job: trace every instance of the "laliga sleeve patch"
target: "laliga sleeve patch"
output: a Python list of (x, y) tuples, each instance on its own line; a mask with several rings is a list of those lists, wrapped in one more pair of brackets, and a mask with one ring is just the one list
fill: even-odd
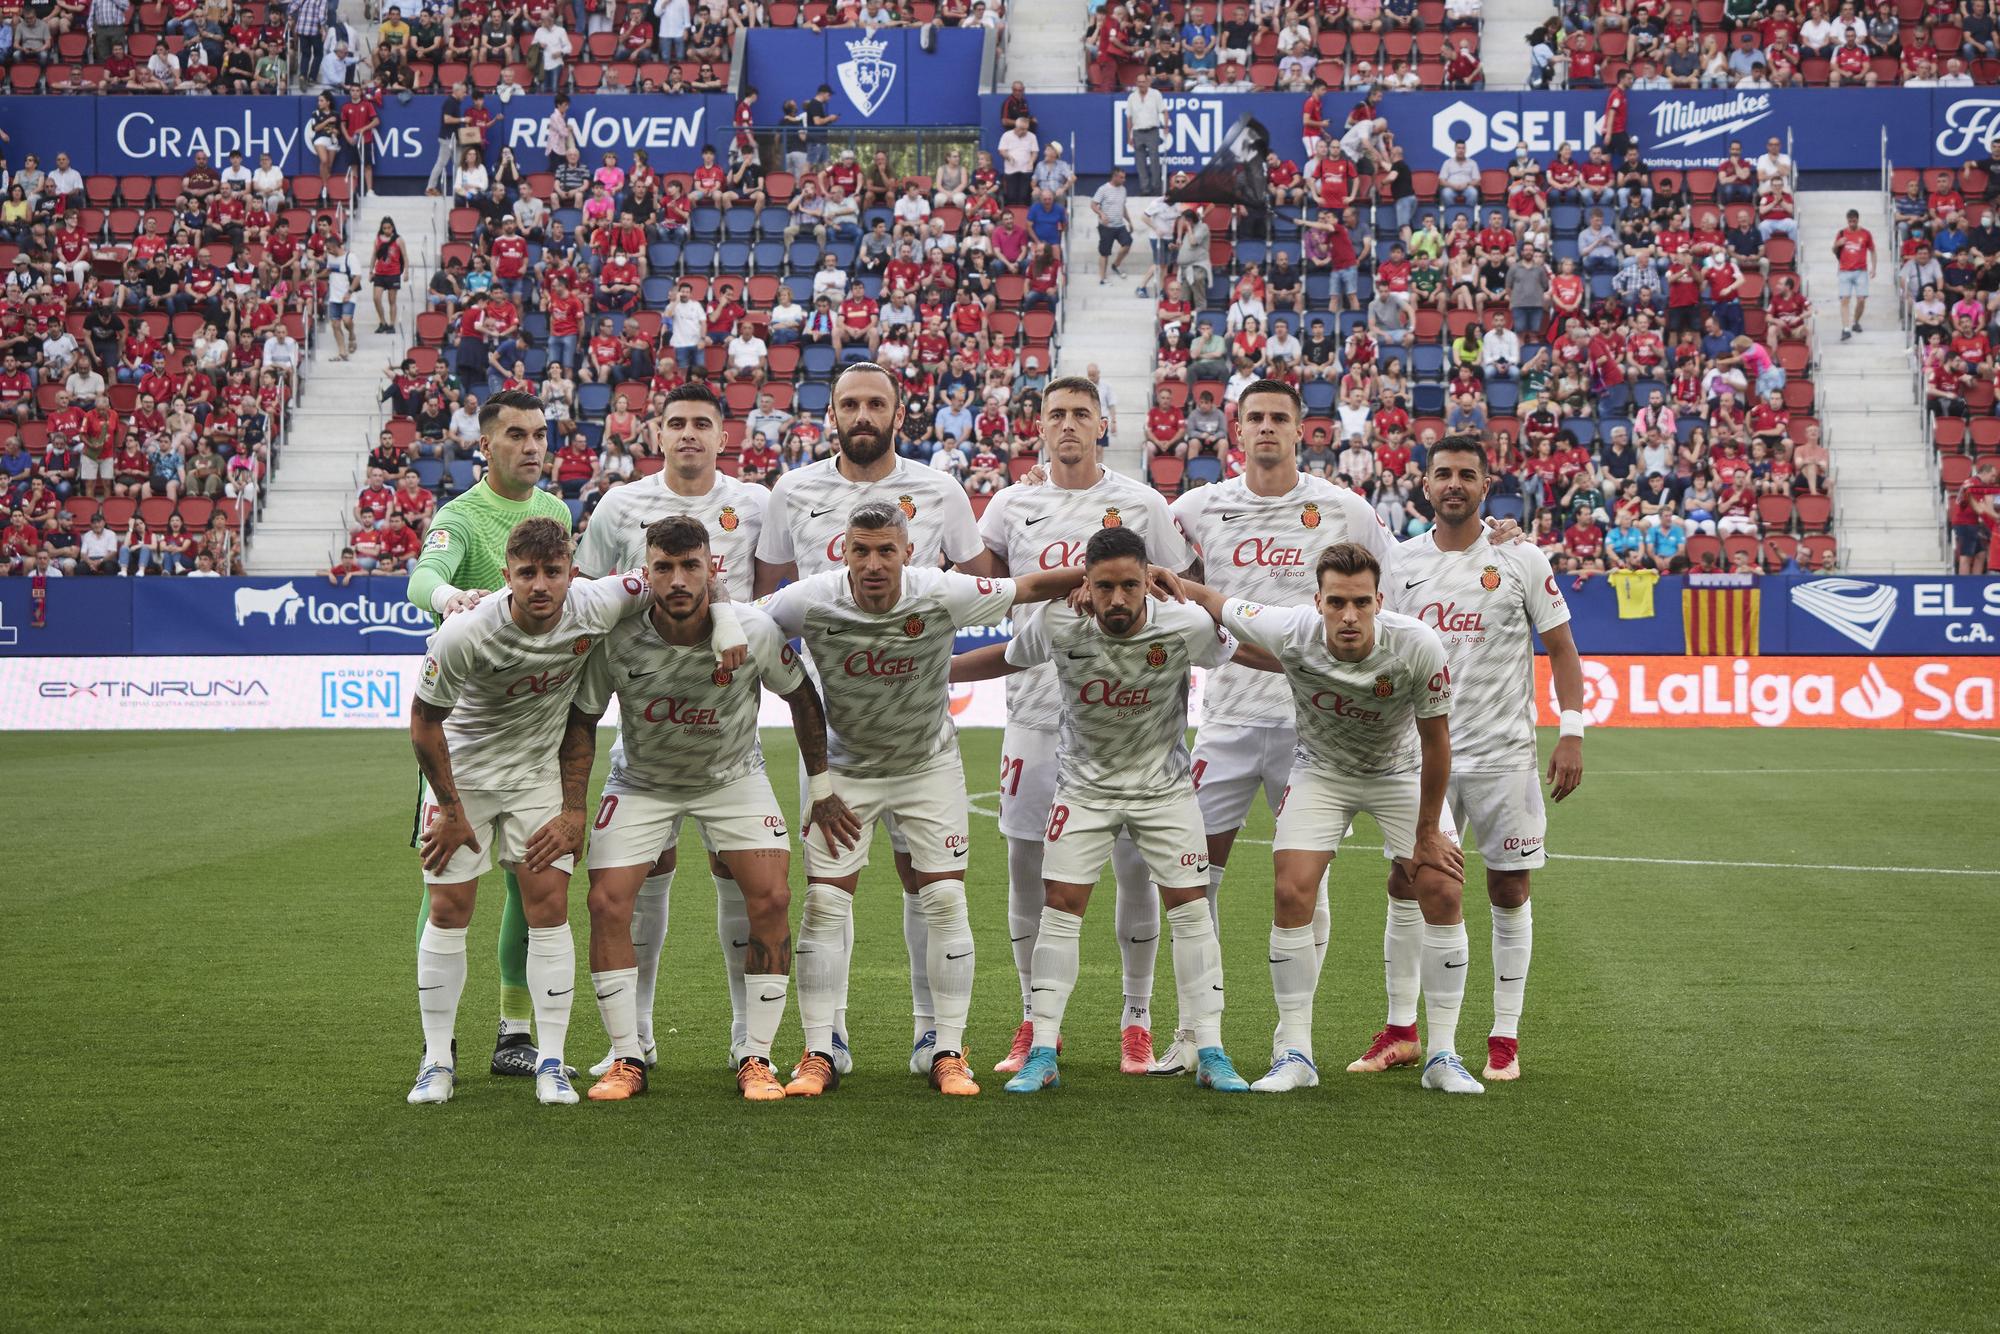
[(422, 673), (422, 683), (426, 686), (434, 685), (440, 676), (441, 668), (436, 658), (427, 656), (425, 662)]
[(446, 528), (434, 526), (425, 539), (425, 547), (430, 550), (445, 551), (449, 549), (451, 538), (450, 532)]

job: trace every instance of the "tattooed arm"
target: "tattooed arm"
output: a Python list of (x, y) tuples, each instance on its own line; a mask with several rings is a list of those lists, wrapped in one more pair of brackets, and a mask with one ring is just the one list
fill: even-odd
[(810, 806), (802, 835), (807, 838), (815, 828), (824, 834), (829, 849), (854, 846), (862, 833), (858, 819), (842, 798), (833, 792), (828, 766), (828, 749), (824, 705), (810, 678), (801, 674), (800, 686), (783, 697), (791, 708), (795, 737), (808, 780)]

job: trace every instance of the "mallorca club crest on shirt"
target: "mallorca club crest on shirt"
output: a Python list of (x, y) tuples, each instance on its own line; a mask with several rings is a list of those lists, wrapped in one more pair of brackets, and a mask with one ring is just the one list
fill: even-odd
[(1490, 564), (1483, 567), (1480, 579), (1481, 587), (1488, 591), (1496, 591), (1501, 585), (1501, 576), (1496, 566)]
[(1102, 520), (1102, 528), (1117, 528), (1123, 526), (1119, 511), (1116, 507), (1108, 507)]
[(1302, 527), (1313, 529), (1320, 526), (1322, 518), (1319, 507), (1316, 502), (1307, 502), (1302, 509), (1300, 518)]
[(864, 36), (860, 39), (844, 42), (850, 58), (836, 66), (839, 85), (847, 97), (859, 110), (864, 117), (870, 117), (882, 106), (894, 85), (898, 71), (896, 65), (884, 59), (887, 43)]
[(572, 647), (573, 655), (580, 657), (588, 654), (594, 642), (590, 636), (580, 636), (574, 643)]
[(907, 637), (914, 638), (919, 637), (925, 629), (925, 623), (921, 616), (912, 615), (907, 618), (903, 626), (903, 631)]
[(1394, 685), (1392, 678), (1388, 674), (1378, 675), (1373, 687), (1373, 693), (1377, 698), (1386, 699), (1393, 695)]
[(713, 684), (717, 687), (727, 687), (733, 681), (733, 672), (728, 668), (718, 666), (712, 674)]
[(908, 519), (914, 519), (918, 510), (913, 497), (907, 493), (898, 497), (897, 502), (898, 506)]
[(1149, 647), (1146, 657), (1147, 666), (1158, 669), (1165, 667), (1168, 661), (1167, 649), (1163, 643), (1155, 642)]
[(720, 512), (717, 522), (719, 527), (726, 531), (734, 531), (740, 525), (740, 517), (733, 506), (725, 506)]

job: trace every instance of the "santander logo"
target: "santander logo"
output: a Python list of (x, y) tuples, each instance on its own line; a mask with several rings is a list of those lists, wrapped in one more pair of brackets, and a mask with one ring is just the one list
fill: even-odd
[(1100, 705), (1113, 708), (1131, 708), (1147, 705), (1150, 701), (1149, 687), (1131, 688), (1121, 683), (1100, 678), (1085, 682), (1079, 690), (1079, 698), (1082, 703)]
[(1479, 612), (1460, 612), (1453, 603), (1432, 602), (1424, 605), (1417, 618), (1430, 624), (1441, 633), (1483, 632), (1486, 628)]
[(720, 723), (719, 713), (716, 709), (695, 707), (688, 701), (664, 695), (649, 702), (641, 716), (648, 722), (661, 724), (687, 726), (697, 725), (712, 726)]
[(852, 652), (843, 662), (844, 670), (851, 676), (891, 677), (913, 675), (917, 672), (916, 658), (910, 656), (894, 657), (882, 654), (872, 648)]
[(1304, 568), (1306, 555), (1301, 547), (1280, 545), (1274, 538), (1250, 538), (1238, 543), (1231, 558), (1238, 567), (1253, 565), (1274, 568)]
[(1341, 717), (1359, 721), (1380, 721), (1383, 715), (1380, 711), (1363, 707), (1337, 692), (1329, 691), (1318, 691), (1311, 696), (1311, 702), (1314, 708)]

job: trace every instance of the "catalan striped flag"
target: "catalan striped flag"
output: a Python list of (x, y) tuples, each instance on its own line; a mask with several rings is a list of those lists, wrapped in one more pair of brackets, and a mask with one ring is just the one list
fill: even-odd
[(1754, 656), (1759, 654), (1761, 599), (1754, 576), (1737, 574), (1690, 575), (1682, 594), (1682, 611), (1686, 654), (1705, 656)]

